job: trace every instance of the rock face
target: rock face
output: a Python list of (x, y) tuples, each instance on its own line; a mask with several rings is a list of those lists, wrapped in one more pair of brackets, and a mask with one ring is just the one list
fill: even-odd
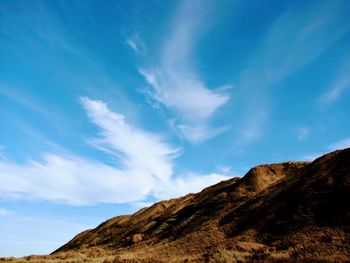
[(244, 177), (227, 180), (207, 188), (196, 194), (189, 194), (183, 197), (157, 203), (132, 215), (114, 217), (94, 229), (83, 232), (53, 253), (52, 257), (74, 252), (81, 253), (91, 250), (102, 249), (106, 254), (115, 256), (115, 262), (184, 262), (225, 262), (248, 261), (322, 261), (348, 261), (350, 257), (350, 148), (327, 154), (310, 163), (306, 162), (289, 162), (277, 164), (261, 165), (251, 169)]

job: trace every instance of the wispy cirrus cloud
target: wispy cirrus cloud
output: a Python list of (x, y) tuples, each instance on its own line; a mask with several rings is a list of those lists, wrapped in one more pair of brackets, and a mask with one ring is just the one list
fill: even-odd
[(133, 50), (137, 53), (140, 54), (144, 54), (146, 50), (146, 48), (142, 40), (138, 34), (136, 33), (126, 38), (126, 44)]
[(178, 149), (173, 147), (167, 143), (158, 135), (144, 131), (127, 123), (123, 115), (111, 111), (104, 102), (82, 97), (81, 102), (90, 120), (99, 128), (99, 137), (94, 140), (94, 144), (98, 149), (102, 149), (119, 158), (122, 166), (117, 167), (71, 154), (64, 155), (48, 153), (44, 153), (41, 160), (28, 160), (24, 163), (16, 163), (5, 159), (0, 161), (0, 197), (37, 199), (73, 205), (87, 205), (99, 203), (129, 203), (142, 201), (150, 195), (156, 198), (173, 197), (188, 191), (198, 191), (203, 187), (228, 178), (219, 174), (205, 175), (184, 174), (179, 176), (173, 176), (173, 160), (180, 153)]
[(177, 129), (180, 134), (188, 140), (194, 143), (198, 143), (206, 139), (209, 139), (217, 136), (229, 130), (231, 128), (228, 126), (223, 126), (218, 128), (214, 128), (212, 127), (209, 129), (206, 125), (202, 124), (193, 125), (187, 124), (180, 124), (176, 125), (175, 123), (175, 129)]
[(153, 100), (153, 105), (157, 106), (162, 105), (175, 112), (181, 124), (177, 127), (184, 138), (194, 143), (198, 143), (215, 136), (228, 129), (215, 129), (212, 131), (209, 122), (214, 115), (214, 113), (228, 102), (229, 96), (222, 91), (214, 90), (208, 87), (201, 78), (194, 65), (193, 58), (191, 54), (198, 39), (207, 26), (212, 3), (205, 1), (182, 1), (180, 3), (173, 22), (170, 33), (163, 43), (163, 47), (160, 53), (160, 59), (148, 67), (141, 68), (139, 72), (145, 79), (149, 86), (144, 93)]
[(328, 146), (328, 149), (331, 150), (338, 150), (348, 148), (350, 147), (350, 138), (346, 138), (344, 139), (343, 139), (339, 141), (333, 143)]
[(343, 64), (330, 88), (320, 97), (319, 101), (322, 106), (328, 106), (336, 102), (342, 96), (344, 92), (350, 90), (350, 68), (349, 55), (346, 59), (345, 63)]
[(302, 10), (290, 7), (274, 21), (264, 37), (261, 44), (251, 58), (241, 76), (241, 80), (238, 87), (241, 91), (241, 98), (245, 105), (241, 130), (238, 133), (238, 137), (247, 142), (252, 142), (261, 137), (268, 120), (271, 107), (269, 100), (268, 89), (274, 84), (284, 79), (309, 64), (346, 33), (349, 32), (350, 24), (343, 24), (342, 1), (317, 1), (310, 4)]
[(33, 98), (24, 93), (19, 94), (19, 92), (15, 92), (15, 89), (4, 84), (0, 84), (0, 96), (3, 96), (9, 99), (14, 101), (20, 105), (34, 112), (39, 114), (48, 119), (52, 119), (52, 114), (48, 107), (42, 107), (40, 103), (39, 103)]
[[(73, 44), (69, 39), (69, 34), (65, 28), (64, 20), (51, 8), (43, 2), (30, 3), (30, 8), (27, 8), (26, 3), (21, 3), (17, 5), (18, 18), (14, 18), (13, 13), (5, 10), (10, 7), (5, 5), (0, 8), (1, 15), (0, 32), (4, 36), (2, 46), (7, 53), (9, 55), (24, 63), (29, 62), (34, 66), (39, 67), (43, 65), (52, 67), (56, 67), (56, 70), (65, 71), (70, 71), (61, 64), (62, 62), (58, 55), (69, 54), (73, 56), (77, 56), (83, 59), (86, 54), (82, 49)], [(45, 21), (45, 26), (42, 25), (43, 21)], [(76, 3), (71, 3), (73, 7)]]
[(321, 151), (317, 152), (309, 153), (304, 155), (299, 158), (298, 159), (302, 161), (306, 160), (307, 161), (312, 161), (326, 153), (330, 151), (342, 150), (343, 149), (350, 148), (350, 138), (345, 138), (340, 140), (329, 144), (324, 146), (323, 148), (325, 149), (322, 153)]
[[(61, 133), (67, 133), (67, 125), (61, 125), (61, 123), (69, 123), (69, 119), (60, 112), (54, 105), (50, 105), (46, 102), (44, 102), (38, 98), (34, 97), (35, 96), (30, 95), (22, 88), (15, 87), (11, 85), (7, 85), (3, 83), (0, 83), (0, 97), (4, 97), (9, 100), (15, 103), (19, 106), (25, 108), (26, 110), (36, 114), (44, 119), (48, 123), (53, 126)], [(12, 122), (16, 122), (13, 116), (11, 116)], [(57, 121), (52, 122), (53, 118)], [(28, 130), (24, 128), (23, 130)]]

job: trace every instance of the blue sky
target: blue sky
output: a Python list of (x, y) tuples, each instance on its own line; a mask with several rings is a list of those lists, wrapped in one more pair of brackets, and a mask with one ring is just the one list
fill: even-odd
[(95, 226), (104, 220), (120, 214), (130, 213), (153, 202), (194, 192), (222, 180), (243, 175), (251, 167), (257, 164), (294, 160), (310, 160), (325, 152), (350, 146), (350, 1), (323, 1), (195, 1), (12, 1), (0, 0), (0, 256), (16, 256), (49, 253), (81, 231)]

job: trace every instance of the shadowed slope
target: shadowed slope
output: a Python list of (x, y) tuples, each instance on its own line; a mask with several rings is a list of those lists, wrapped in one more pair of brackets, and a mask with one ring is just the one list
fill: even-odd
[(251, 169), (243, 178), (234, 178), (209, 187), (198, 193), (157, 203), (150, 207), (142, 209), (133, 215), (115, 217), (103, 223), (96, 228), (82, 232), (45, 259), (70, 258), (74, 255), (82, 255), (90, 260), (105, 257), (105, 262), (211, 262), (264, 261), (305, 261), (347, 261), (350, 257), (350, 148), (327, 154), (310, 163), (304, 162), (290, 162), (258, 166)]
[[(103, 223), (95, 229), (84, 232), (55, 252), (66, 251), (72, 249), (85, 248), (95, 246), (101, 246), (107, 248), (114, 248), (127, 247), (136, 243), (143, 242), (147, 244), (160, 242), (166, 240), (169, 242), (179, 239), (194, 232), (207, 229), (210, 224), (217, 223), (222, 216), (240, 206), (265, 189), (280, 180), (293, 176), (300, 168), (304, 167), (306, 163), (299, 163), (287, 162), (287, 163), (257, 166), (249, 171), (242, 179), (238, 178), (234, 178), (217, 184), (207, 188), (201, 192), (196, 194), (190, 194), (183, 197), (160, 202), (155, 204), (149, 208), (145, 208), (130, 216), (122, 216), (114, 218)], [(216, 231), (222, 232), (218, 228)]]
[(117, 253), (122, 261), (126, 252), (132, 252), (135, 258), (167, 258), (171, 258), (171, 252), (168, 256), (164, 251), (173, 252), (180, 258), (188, 258), (201, 261), (205, 258), (213, 258), (224, 251), (234, 257), (233, 251), (239, 251), (245, 255), (244, 259), (263, 258), (297, 258), (307, 260), (321, 258), (343, 260), (349, 256), (350, 188), (350, 148), (322, 156), (311, 163), (301, 162), (289, 162), (277, 164), (261, 165), (251, 169), (243, 178), (234, 178), (209, 187), (198, 193), (158, 203), (148, 208), (143, 209), (133, 215), (117, 217), (107, 221), (95, 229), (84, 232), (55, 252), (60, 252), (98, 247)]

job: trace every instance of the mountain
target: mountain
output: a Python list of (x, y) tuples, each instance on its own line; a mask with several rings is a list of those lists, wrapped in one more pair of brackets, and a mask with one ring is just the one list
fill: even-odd
[(289, 262), (348, 262), (350, 258), (350, 148), (333, 152), (320, 157), (312, 162), (288, 162), (276, 164), (262, 165), (253, 168), (242, 178), (233, 178), (207, 188), (198, 193), (157, 203), (132, 215), (119, 216), (106, 221), (94, 229), (84, 231), (48, 256), (35, 256), (27, 257), (22, 260), (49, 260), (54, 259), (63, 262), (75, 259), (96, 262), (245, 262), (258, 261)]

